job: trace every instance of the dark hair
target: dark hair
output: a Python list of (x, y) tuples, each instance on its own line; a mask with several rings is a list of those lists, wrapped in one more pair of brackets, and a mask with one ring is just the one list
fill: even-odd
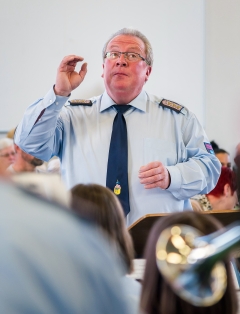
[(221, 169), (221, 173), (219, 178), (217, 184), (214, 189), (207, 194), (208, 195), (212, 195), (216, 197), (223, 195), (224, 191), (224, 186), (227, 184), (229, 184), (231, 191), (232, 196), (233, 194), (237, 189), (237, 180), (236, 175), (234, 171), (227, 167), (222, 167)]
[(214, 150), (215, 154), (219, 154), (222, 153), (230, 155), (229, 154), (226, 150), (225, 150), (221, 148), (216, 149)]
[(185, 211), (187, 212), (176, 213), (160, 218), (153, 227), (148, 238), (145, 251), (146, 264), (142, 287), (141, 301), (140, 305), (143, 312), (147, 314), (211, 314), (219, 313), (220, 314), (236, 314), (237, 308), (237, 303), (236, 294), (231, 275), (230, 263), (228, 258), (225, 264), (227, 271), (227, 288), (223, 297), (219, 302), (209, 307), (196, 307), (186, 302), (176, 295), (158, 270), (156, 262), (156, 244), (160, 234), (163, 230), (175, 224), (186, 224), (194, 227), (204, 234), (208, 234), (216, 231), (222, 228), (222, 225), (215, 218), (208, 215), (203, 215), (195, 212)]
[(73, 211), (85, 218), (89, 218), (97, 223), (107, 235), (110, 240), (114, 243), (123, 259), (129, 273), (131, 273), (133, 269), (133, 263), (134, 253), (132, 239), (126, 227), (123, 209), (118, 199), (110, 189), (97, 184), (92, 184), (86, 185), (82, 184), (78, 184), (71, 189), (72, 197), (72, 202), (71, 206)]
[(217, 149), (219, 149), (219, 148), (218, 144), (214, 141), (211, 141), (210, 144), (211, 144), (214, 151)]
[(229, 153), (225, 150), (219, 147), (217, 143), (215, 141), (211, 141), (210, 144), (211, 144), (213, 149), (215, 153), (216, 154), (221, 153), (225, 153), (229, 155)]

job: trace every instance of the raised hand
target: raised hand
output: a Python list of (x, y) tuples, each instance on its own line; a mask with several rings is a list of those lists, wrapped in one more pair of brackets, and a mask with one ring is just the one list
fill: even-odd
[(76, 68), (77, 63), (84, 60), (82, 57), (74, 55), (70, 55), (65, 57), (64, 58), (61, 62), (58, 68), (55, 86), (54, 89), (56, 95), (64, 96), (68, 96), (72, 91), (73, 90), (79, 86), (84, 79), (87, 72), (87, 63), (83, 63), (79, 72), (75, 71), (75, 66)]
[(140, 183), (144, 184), (144, 188), (149, 189), (155, 188), (158, 187), (162, 189), (166, 189), (169, 187), (171, 180), (170, 175), (167, 169), (161, 162), (155, 161), (141, 167), (139, 171), (139, 175)]

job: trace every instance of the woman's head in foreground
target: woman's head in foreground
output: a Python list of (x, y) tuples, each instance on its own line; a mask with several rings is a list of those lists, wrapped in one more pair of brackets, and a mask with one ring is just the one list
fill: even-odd
[(134, 255), (132, 239), (126, 227), (124, 215), (122, 207), (119, 201), (112, 191), (109, 189), (100, 185), (94, 184), (84, 185), (86, 184), (78, 184), (71, 189), (72, 197), (72, 210), (83, 217), (89, 218), (97, 223), (116, 247), (123, 259), (125, 263), (128, 273), (131, 273), (133, 269), (133, 261)]

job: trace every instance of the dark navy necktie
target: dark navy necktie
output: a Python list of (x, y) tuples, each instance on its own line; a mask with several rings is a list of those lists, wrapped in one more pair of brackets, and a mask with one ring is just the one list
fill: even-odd
[(128, 176), (128, 150), (127, 131), (126, 122), (123, 113), (132, 107), (129, 105), (114, 105), (113, 107), (118, 111), (114, 119), (111, 138), (109, 151), (107, 173), (106, 186), (112, 190), (118, 197), (122, 205), (124, 210), (125, 215), (126, 217), (130, 210), (129, 201)]

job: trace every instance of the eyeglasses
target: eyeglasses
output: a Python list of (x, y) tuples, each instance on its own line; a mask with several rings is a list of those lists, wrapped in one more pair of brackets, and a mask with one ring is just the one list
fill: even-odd
[(10, 152), (12, 153), (0, 154), (0, 157), (4, 157), (7, 158), (11, 156), (15, 156), (15, 152)]
[(126, 59), (131, 62), (136, 62), (140, 60), (142, 60), (146, 62), (149, 65), (146, 59), (141, 56), (140, 54), (133, 52), (123, 52), (109, 51), (111, 52), (106, 52), (105, 57), (105, 58), (113, 60), (120, 58), (121, 54), (123, 54), (125, 59)]

